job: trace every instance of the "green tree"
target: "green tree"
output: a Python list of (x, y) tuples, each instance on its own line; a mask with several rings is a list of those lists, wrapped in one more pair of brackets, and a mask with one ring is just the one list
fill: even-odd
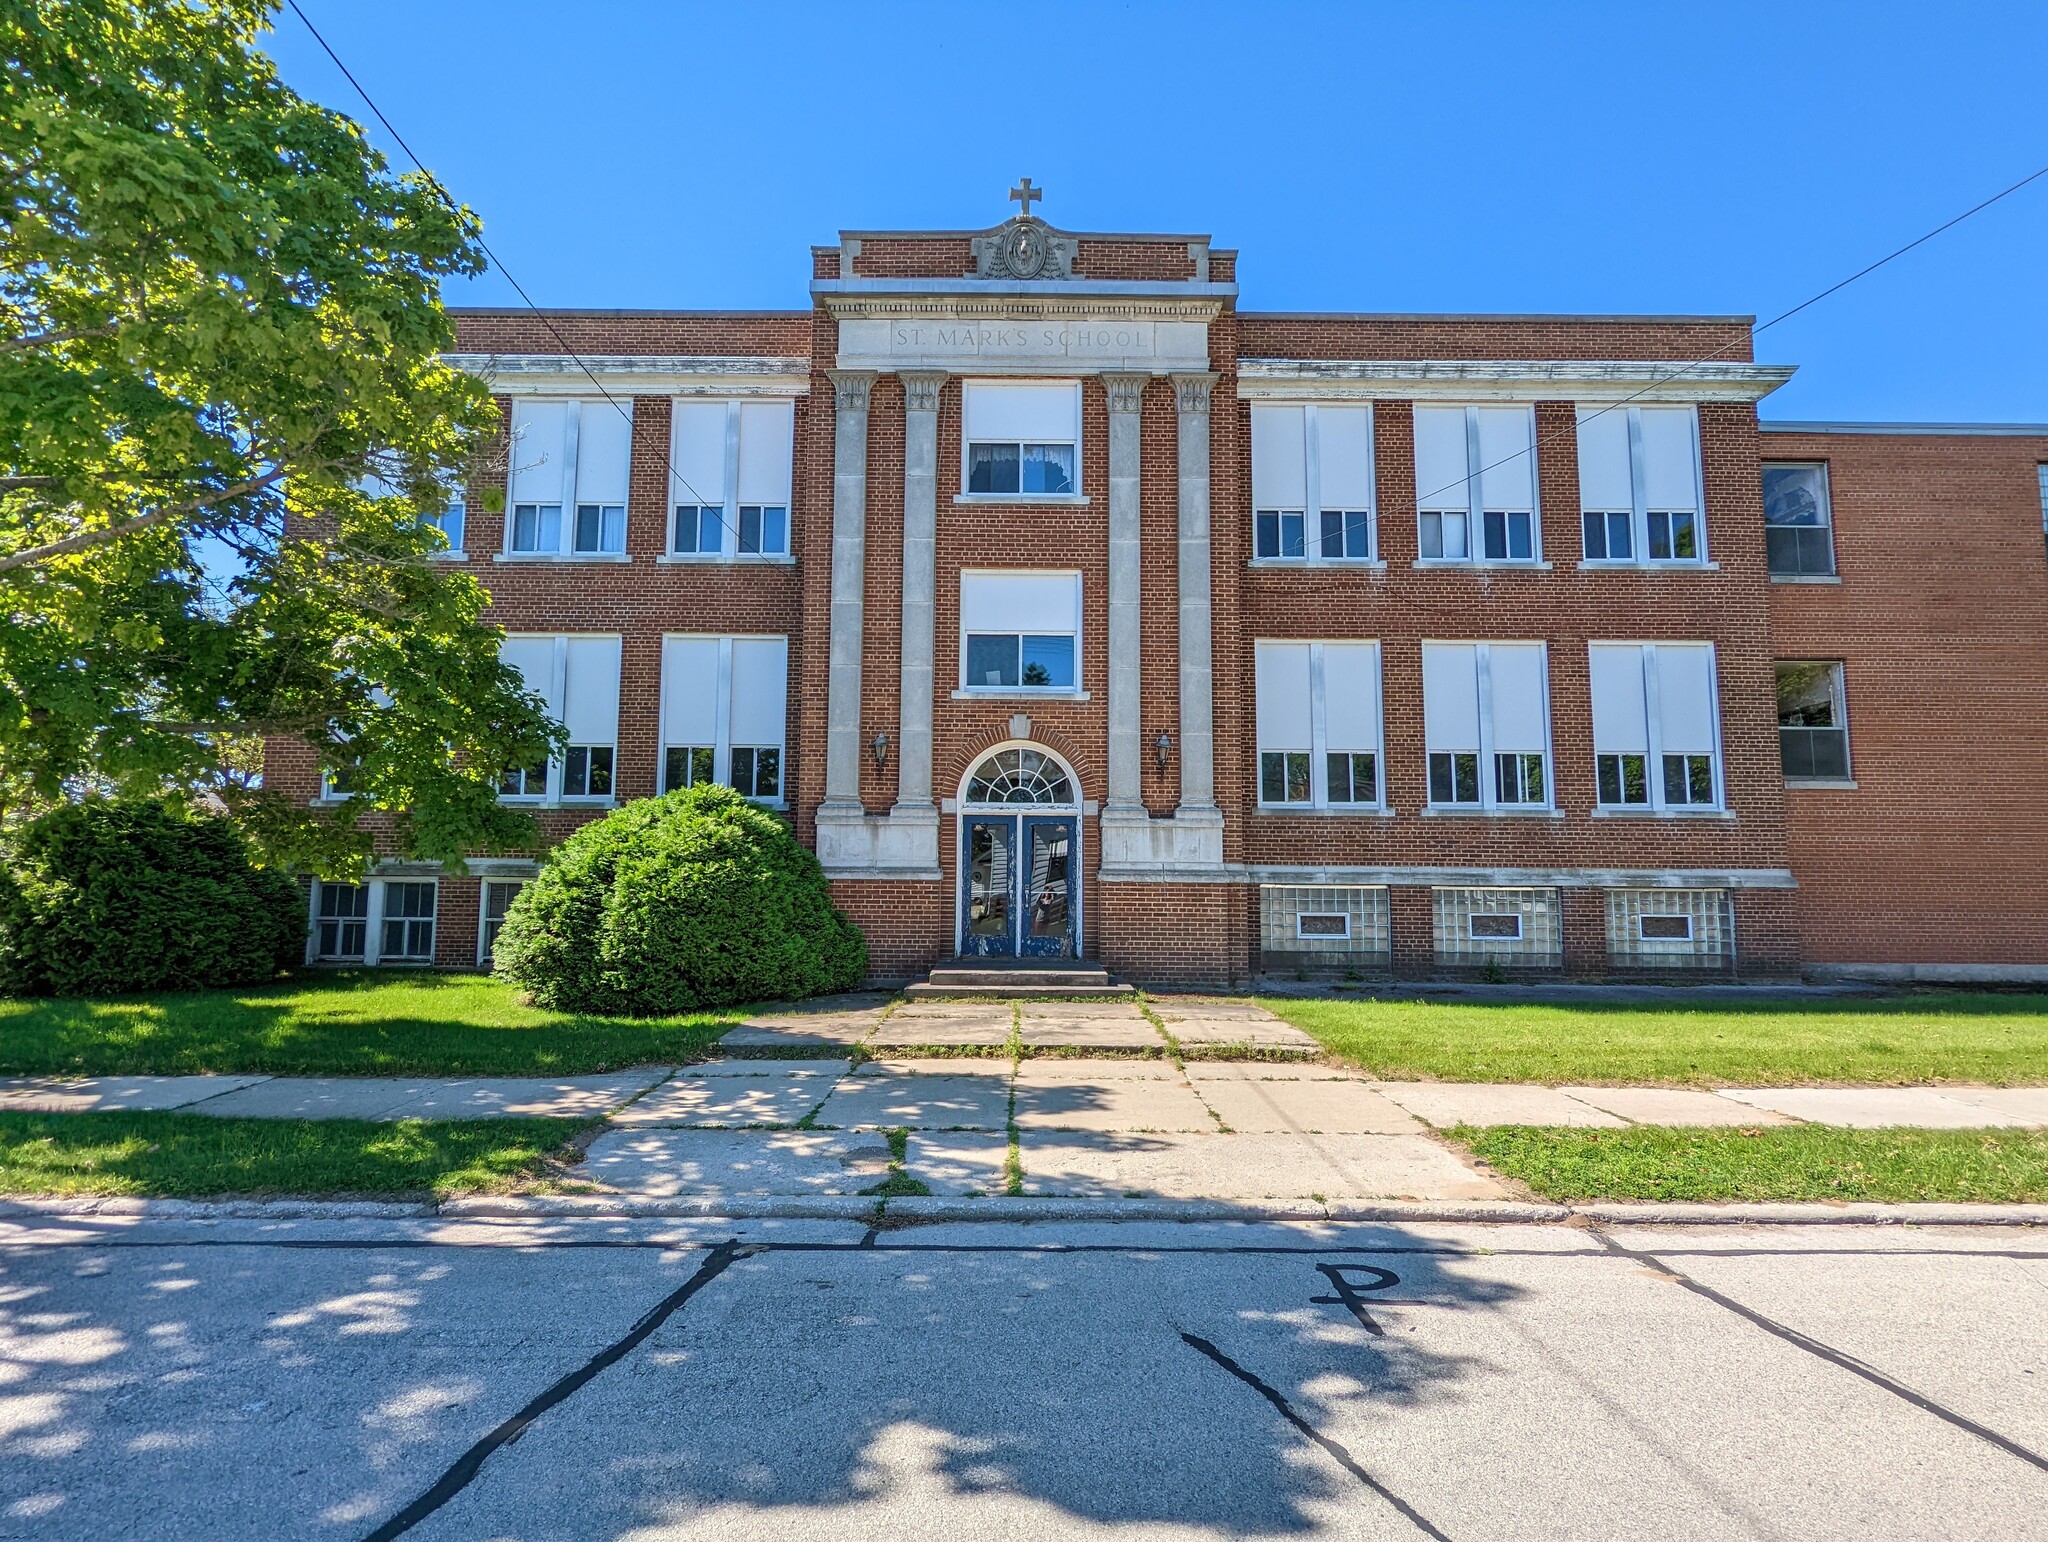
[[(480, 461), (504, 454), (501, 426), (485, 385), (440, 361), (454, 334), (438, 298), (441, 280), (481, 271), (477, 221), (424, 176), (395, 174), (354, 123), (285, 89), (257, 45), (275, 7), (266, 0), (0, 0), (0, 522), (0, 809), (21, 812), (87, 789), (133, 794), (202, 789), (238, 811), (270, 855), (345, 876), (367, 857), (362, 811), (388, 809), (406, 850), (432, 859), (530, 844), (531, 819), (497, 802), (496, 772), (545, 758), (560, 732), (499, 658), (482, 588), (458, 567), (432, 560), (443, 539), (421, 516), (439, 511)], [(248, 774), (250, 742), (303, 739), (358, 795), (331, 810), (294, 806)]]

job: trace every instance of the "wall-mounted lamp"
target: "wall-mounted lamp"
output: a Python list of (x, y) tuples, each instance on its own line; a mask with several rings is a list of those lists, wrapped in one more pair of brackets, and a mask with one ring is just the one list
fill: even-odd
[(1172, 740), (1169, 734), (1162, 733), (1154, 743), (1155, 755), (1159, 771), (1163, 774), (1167, 768), (1172, 748)]
[(878, 771), (885, 767), (890, 749), (890, 739), (886, 732), (879, 732), (871, 742), (870, 749)]

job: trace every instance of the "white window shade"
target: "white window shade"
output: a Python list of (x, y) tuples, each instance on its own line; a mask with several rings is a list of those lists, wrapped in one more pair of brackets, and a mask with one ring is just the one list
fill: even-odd
[(500, 661), (519, 672), (527, 690), (546, 700), (550, 716), (559, 721), (562, 715), (562, 705), (555, 683), (555, 640), (553, 636), (507, 636), (500, 645)]
[(1690, 407), (1640, 409), (1640, 422), (1646, 507), (1657, 511), (1697, 510), (1699, 501), (1694, 409)]
[(1310, 644), (1260, 641), (1255, 644), (1255, 710), (1258, 747), (1262, 750), (1307, 750), (1311, 744)]
[(1488, 646), (1494, 751), (1501, 753), (1547, 753), (1547, 671), (1544, 645), (1533, 643), (1493, 643)]
[(710, 746), (716, 743), (720, 644), (717, 638), (672, 636), (664, 638), (662, 669), (662, 713), (665, 744)]
[(1466, 510), (1470, 505), (1466, 479), (1468, 471), (1465, 409), (1458, 407), (1415, 407), (1416, 491), (1420, 510)]
[(965, 432), (968, 442), (1074, 443), (1079, 441), (1080, 387), (1076, 382), (1026, 383), (968, 381), (963, 387)]
[(786, 721), (787, 639), (779, 638), (735, 638), (732, 643), (730, 739), (733, 744), (753, 746), (782, 745)]
[(1580, 410), (1577, 433), (1581, 509), (1588, 511), (1629, 511), (1633, 505), (1633, 498), (1627, 408), (1599, 411)]
[(793, 444), (793, 405), (787, 402), (747, 402), (739, 406), (740, 430), (738, 478), (738, 502), (786, 507), (790, 496)]
[(1597, 753), (1644, 754), (1648, 748), (1643, 651), (1639, 644), (1594, 644), (1588, 649), (1594, 744)]
[(1377, 752), (1380, 740), (1381, 675), (1377, 644), (1332, 643), (1323, 645), (1326, 749), (1338, 752)]
[(631, 457), (632, 423), (629, 413), (606, 401), (580, 403), (580, 426), (576, 446), (576, 501), (580, 503), (622, 505), (627, 501)]
[(1715, 751), (1716, 710), (1712, 645), (1708, 644), (1658, 644), (1653, 647), (1657, 676), (1662, 752), (1669, 754), (1710, 754)]
[(1072, 633), (1079, 631), (1080, 581), (1079, 573), (968, 573), (962, 575), (962, 612), (964, 628), (969, 632)]
[(1253, 503), (1256, 509), (1300, 509), (1306, 506), (1306, 463), (1304, 409), (1298, 406), (1253, 405), (1252, 416)]
[(1359, 511), (1374, 507), (1371, 444), (1371, 416), (1368, 408), (1320, 407), (1316, 415), (1320, 473), (1320, 506), (1325, 509)]
[(671, 447), (671, 504), (721, 505), (724, 501), (724, 487), (727, 403), (677, 400), (672, 406)]
[(1480, 745), (1476, 647), (1468, 643), (1423, 643), (1422, 648), (1426, 748), (1433, 752), (1478, 752)]
[(1534, 506), (1533, 412), (1527, 407), (1477, 408), (1478, 438), (1484, 509), (1500, 511), (1532, 511)]
[(508, 503), (560, 504), (565, 501), (564, 473), (568, 415), (577, 408), (574, 403), (552, 401), (520, 400), (514, 402)]
[(602, 745), (616, 743), (619, 717), (621, 640), (619, 636), (567, 637), (563, 721), (572, 743)]

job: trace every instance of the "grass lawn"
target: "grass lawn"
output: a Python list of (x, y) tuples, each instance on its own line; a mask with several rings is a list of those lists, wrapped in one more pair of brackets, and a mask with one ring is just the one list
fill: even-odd
[(113, 1112), (78, 1114), (0, 1113), (0, 1193), (195, 1197), (219, 1195), (409, 1195), (503, 1189), (543, 1175), (543, 1158), (585, 1127), (586, 1121), (519, 1118), (386, 1123), (224, 1118), (172, 1113)]
[(2013, 1130), (1840, 1129), (1819, 1126), (1683, 1129), (1637, 1126), (1619, 1130), (1508, 1126), (1458, 1129), (1452, 1133), (1504, 1176), (1517, 1179), (1550, 1200), (1763, 1201), (1989, 1202), (2010, 1203), (2048, 1201), (2048, 1132)]
[(730, 1011), (651, 1019), (558, 1014), (525, 1006), (513, 988), (487, 976), (361, 972), (309, 977), (262, 988), (100, 1000), (0, 1000), (0, 1074), (184, 1074), (197, 1072), (331, 1074), (562, 1075), (691, 1058), (740, 1019)]
[(1262, 1004), (1322, 1042), (1335, 1055), (1385, 1078), (1585, 1084), (1741, 1085), (1977, 1083), (2007, 1085), (2048, 1083), (2048, 995), (1931, 992), (1897, 996), (1688, 1002), (1676, 991), (1672, 1004), (1612, 1003), (1544, 1004), (1266, 998)]

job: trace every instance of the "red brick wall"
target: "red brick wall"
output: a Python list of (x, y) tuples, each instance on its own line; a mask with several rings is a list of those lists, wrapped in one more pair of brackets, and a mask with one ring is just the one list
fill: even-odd
[(1819, 963), (2048, 963), (2048, 905), (2041, 880), (2048, 833), (2048, 565), (2037, 466), (2048, 461), (2048, 437), (1769, 432), (1761, 437), (1766, 460), (1825, 460), (1829, 470), (1839, 584), (1773, 584), (1769, 592), (1777, 658), (1844, 661), (1853, 789), (1787, 788), (1789, 845), (1800, 882), (1798, 920), (1804, 956)]

